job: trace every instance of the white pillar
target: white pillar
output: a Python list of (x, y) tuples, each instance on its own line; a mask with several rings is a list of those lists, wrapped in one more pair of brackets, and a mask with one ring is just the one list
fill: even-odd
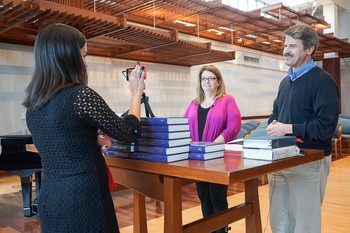
[(336, 4), (332, 3), (328, 4), (323, 6), (323, 14), (326, 22), (330, 24), (331, 26), (332, 27), (328, 29), (324, 29), (324, 33), (326, 34), (329, 33), (333, 33), (334, 35), (334, 36), (338, 37), (339, 32), (338, 31), (338, 7)]

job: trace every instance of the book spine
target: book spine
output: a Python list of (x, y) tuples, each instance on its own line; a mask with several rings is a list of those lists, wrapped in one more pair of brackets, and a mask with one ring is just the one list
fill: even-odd
[(150, 124), (163, 125), (168, 124), (167, 119), (168, 118), (159, 118), (153, 117), (155, 118), (141, 118), (140, 120), (141, 124)]
[(194, 153), (190, 152), (189, 155), (189, 159), (200, 160), (205, 160), (204, 155), (204, 153)]
[(127, 158), (131, 158), (131, 154), (130, 153), (115, 151), (109, 151), (109, 150), (103, 153), (105, 154), (102, 155), (106, 156), (121, 157)]
[(142, 131), (149, 131), (164, 132), (169, 132), (169, 128), (168, 125), (142, 125), (141, 128)]
[(205, 153), (206, 151), (206, 147), (204, 146), (191, 146), (190, 144), (190, 152), (197, 153)]
[(137, 139), (137, 145), (140, 146), (153, 146), (166, 147), (170, 147), (169, 142), (168, 140), (164, 140), (150, 139), (144, 139), (141, 138)]
[(189, 131), (189, 125), (187, 124), (169, 125), (168, 124), (162, 125), (154, 125), (150, 124), (148, 125), (141, 125), (141, 130), (144, 131), (162, 132), (166, 133), (167, 132), (174, 132)]
[(170, 117), (166, 118), (158, 117), (143, 117), (140, 119), (141, 125), (171, 125), (184, 124), (188, 124), (188, 118), (184, 117)]
[(286, 158), (300, 154), (300, 149), (296, 146), (294, 147), (290, 147), (280, 150), (278, 149), (273, 151), (273, 160), (277, 160), (281, 159)]
[(271, 148), (273, 149), (283, 147), (296, 145), (296, 140), (293, 138), (285, 138), (281, 139), (276, 139), (272, 140), (271, 144)]
[(169, 147), (169, 141), (167, 140), (148, 139), (142, 138), (138, 138), (136, 141), (136, 145), (141, 146), (156, 146), (165, 147)]
[(190, 138), (179, 139), (169, 140), (156, 139), (142, 138), (138, 138), (135, 145), (138, 146), (154, 146), (158, 147), (171, 148), (177, 146), (186, 146), (190, 144)]
[(289, 138), (284, 138), (267, 140), (263, 139), (264, 140), (249, 141), (249, 139), (243, 143), (243, 148), (268, 149), (275, 149), (283, 147), (292, 146), (296, 146), (296, 142), (295, 138), (291, 137)]
[(167, 155), (167, 148), (158, 147), (148, 146), (138, 146), (137, 149), (137, 151), (142, 152), (150, 153), (154, 154)]
[(118, 151), (129, 152), (133, 152), (135, 151), (135, 147), (131, 145), (123, 145), (117, 144), (119, 145), (115, 144), (111, 144), (113, 145), (107, 150), (114, 151)]
[(135, 159), (148, 161), (157, 162), (168, 162), (167, 160), (167, 156), (154, 154), (139, 152), (135, 152), (132, 154), (132, 158)]
[(169, 139), (169, 134), (167, 133), (155, 132), (147, 131), (145, 132), (141, 132), (141, 137), (146, 138), (164, 139)]

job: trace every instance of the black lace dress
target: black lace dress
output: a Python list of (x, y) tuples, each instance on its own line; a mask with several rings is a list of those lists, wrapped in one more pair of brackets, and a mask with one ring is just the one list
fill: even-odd
[(99, 95), (87, 86), (77, 85), (64, 89), (54, 95), (47, 105), (37, 111), (27, 110), (27, 124), (42, 160), (43, 174), (42, 184), (38, 200), (39, 216), (42, 233), (114, 233), (119, 231), (113, 203), (108, 186), (108, 176), (104, 159), (97, 144), (97, 130), (99, 129), (118, 140), (131, 141), (139, 135), (140, 124), (135, 116), (127, 116), (124, 121), (116, 115)]

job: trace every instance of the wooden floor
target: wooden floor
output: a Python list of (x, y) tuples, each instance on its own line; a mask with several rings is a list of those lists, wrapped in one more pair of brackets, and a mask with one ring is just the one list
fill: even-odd
[[(322, 233), (346, 233), (350, 232), (350, 168), (350, 156), (345, 156), (332, 162), (331, 172), (329, 177), (326, 196), (322, 211), (323, 220), (322, 223)], [(22, 208), (22, 201), (19, 178), (16, 176), (6, 173), (0, 173), (0, 233), (40, 233), (40, 227), (37, 216), (28, 218), (23, 217)], [(121, 229), (121, 233), (132, 233), (132, 194), (130, 190), (119, 191), (112, 193), (119, 224)], [(183, 188), (183, 222), (186, 223), (201, 217), (201, 213), (198, 199), (193, 185), (188, 185)], [(146, 197), (148, 224), (148, 233), (154, 233), (163, 232), (163, 203)], [(267, 233), (271, 232), (268, 222), (268, 189), (267, 185), (261, 185), (259, 189), (259, 195), (263, 228), (263, 232)], [(229, 187), (229, 205), (231, 206), (236, 204), (243, 200), (244, 196), (242, 192), (242, 184), (236, 184)], [(244, 221), (240, 221), (230, 225), (234, 233), (245, 232), (245, 225)]]

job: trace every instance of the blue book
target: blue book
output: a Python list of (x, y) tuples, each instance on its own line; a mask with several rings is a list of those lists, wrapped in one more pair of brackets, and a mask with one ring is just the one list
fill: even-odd
[(141, 138), (149, 138), (160, 139), (164, 139), (168, 140), (173, 139), (188, 138), (190, 137), (190, 133), (189, 131), (175, 132), (163, 132), (145, 131), (141, 131)]
[(169, 124), (163, 125), (153, 125), (149, 124), (151, 125), (141, 125), (141, 130), (143, 131), (147, 131), (164, 132), (170, 132), (185, 131), (189, 131), (189, 124), (185, 124), (167, 125)]
[(109, 150), (103, 153), (104, 157), (105, 156), (120, 157), (127, 158), (132, 158), (132, 154), (127, 152), (115, 151)]
[(200, 153), (190, 152), (189, 155), (189, 159), (198, 160), (206, 160), (218, 158), (224, 157), (224, 152), (223, 150), (221, 151), (217, 151), (205, 153)]
[(178, 146), (189, 145), (191, 140), (190, 138), (175, 139), (169, 140), (157, 139), (139, 138), (136, 141), (136, 145), (141, 146), (148, 146), (167, 147), (173, 147)]
[(187, 145), (183, 146), (173, 147), (168, 148), (164, 147), (146, 146), (137, 146), (137, 151), (139, 152), (143, 152), (156, 154), (165, 155), (169, 155), (183, 153), (188, 153), (189, 151), (189, 146)]
[(135, 150), (135, 146), (130, 144), (112, 144), (112, 146), (107, 150), (112, 151), (128, 152), (134, 152)]
[(165, 155), (161, 155), (148, 153), (142, 152), (134, 152), (133, 151), (132, 156), (133, 159), (142, 160), (155, 162), (159, 162), (166, 163), (173, 162), (177, 161), (184, 160), (188, 159), (188, 153), (183, 153), (172, 155), (167, 156)]
[(207, 152), (222, 151), (225, 149), (225, 145), (224, 143), (212, 142), (191, 142), (190, 145), (190, 152), (201, 152), (199, 153)]
[(112, 151), (129, 152), (133, 152), (135, 151), (135, 147), (134, 143), (127, 143), (120, 141), (117, 140), (112, 138), (112, 144), (110, 148), (108, 150)]
[(255, 148), (268, 149), (272, 149), (289, 146), (293, 146), (297, 145), (296, 142), (296, 137), (294, 136), (261, 136), (257, 137), (253, 137), (245, 138), (243, 140), (243, 148)]
[(140, 121), (142, 125), (147, 124), (165, 125), (178, 124), (188, 124), (188, 118), (184, 117), (141, 117)]

